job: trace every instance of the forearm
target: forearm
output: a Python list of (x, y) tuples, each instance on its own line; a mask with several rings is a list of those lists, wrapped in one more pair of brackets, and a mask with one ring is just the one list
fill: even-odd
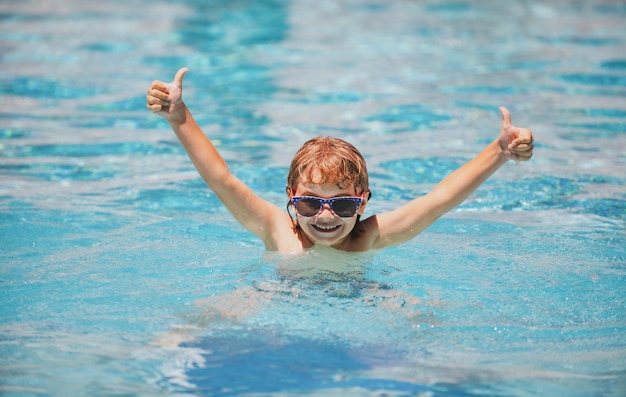
[(192, 162), (201, 176), (210, 187), (215, 190), (219, 182), (223, 182), (230, 173), (224, 160), (212, 143), (197, 124), (187, 107), (182, 102), (177, 113), (168, 119), (169, 124), (183, 146)]
[(430, 194), (435, 197), (440, 204), (439, 206), (440, 214), (447, 212), (460, 204), (486, 180), (503, 165), (507, 162), (507, 158), (503, 153), (497, 139), (484, 149), (481, 153), (464, 165), (449, 175), (436, 186)]

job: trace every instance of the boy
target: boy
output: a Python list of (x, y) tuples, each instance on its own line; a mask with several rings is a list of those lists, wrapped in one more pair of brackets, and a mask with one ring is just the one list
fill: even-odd
[[(240, 223), (263, 241), (267, 250), (285, 253), (298, 253), (317, 245), (347, 251), (364, 251), (399, 244), (416, 236), (441, 216), (461, 203), (499, 168), (509, 160), (528, 161), (533, 155), (533, 136), (531, 130), (512, 126), (510, 112), (501, 106), (502, 124), (500, 136), (473, 159), (442, 180), (430, 193), (415, 199), (394, 210), (359, 220), (371, 195), (368, 186), (368, 177), (364, 159), (354, 146), (337, 138), (323, 137), (312, 139), (300, 149), (292, 161), (288, 177), (287, 193), (289, 200), (287, 212), (277, 206), (262, 199), (241, 181), (231, 174), (223, 158), (196, 123), (182, 99), (182, 81), (189, 68), (181, 68), (171, 84), (155, 80), (148, 91), (147, 106), (151, 111), (165, 117), (181, 142), (203, 179)], [(293, 206), (296, 219), (288, 212)]]

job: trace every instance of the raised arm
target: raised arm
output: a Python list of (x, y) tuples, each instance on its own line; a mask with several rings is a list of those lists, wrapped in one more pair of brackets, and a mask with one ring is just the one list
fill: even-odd
[(370, 227), (377, 231), (373, 236), (372, 245), (377, 248), (398, 244), (408, 240), (420, 233), (441, 216), (460, 204), (487, 179), (504, 164), (509, 160), (528, 161), (532, 156), (534, 138), (530, 129), (514, 127), (511, 122), (511, 116), (507, 108), (501, 107), (502, 121), (500, 136), (483, 150), (480, 154), (442, 180), (430, 193), (415, 199), (395, 210), (378, 215), (371, 220), (365, 220), (373, 223)]
[(273, 249), (274, 244), (272, 240), (277, 220), (290, 224), (290, 220), (288, 214), (278, 207), (262, 199), (240, 180), (231, 174), (224, 160), (212, 143), (197, 124), (182, 99), (182, 85), (184, 76), (189, 68), (182, 68), (176, 74), (173, 82), (167, 83), (160, 81), (154, 81), (148, 91), (147, 100), (147, 107), (153, 112), (166, 118), (175, 133), (201, 176), (210, 188), (215, 192), (222, 202), (243, 226), (264, 241), (268, 249)]

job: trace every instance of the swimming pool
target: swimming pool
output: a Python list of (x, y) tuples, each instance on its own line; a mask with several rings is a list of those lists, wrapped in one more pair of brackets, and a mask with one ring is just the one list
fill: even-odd
[[(0, 394), (8, 396), (190, 395), (555, 396), (617, 396), (626, 394), (626, 5), (611, 1), (430, 2), (386, 1), (109, 1), (0, 2), (0, 118), (0, 300)], [(185, 79), (185, 99), (203, 128), (214, 140), (236, 174), (266, 198), (282, 205), (288, 164), (296, 149), (311, 136), (331, 134), (353, 142), (367, 158), (374, 196), (367, 213), (382, 212), (429, 190), (441, 178), (480, 151), (500, 130), (499, 105), (508, 106), (517, 125), (533, 128), (537, 143), (532, 162), (506, 165), (462, 206), (450, 213), (413, 241), (392, 249), (360, 255), (314, 251), (293, 259), (266, 253), (261, 243), (240, 228), (199, 178), (166, 122), (145, 110), (145, 93), (152, 79), (168, 80), (184, 65), (191, 69)]]

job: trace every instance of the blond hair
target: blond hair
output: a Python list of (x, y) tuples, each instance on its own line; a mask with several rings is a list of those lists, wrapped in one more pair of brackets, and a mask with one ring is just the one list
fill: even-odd
[(287, 186), (294, 190), (299, 183), (305, 182), (317, 184), (334, 184), (343, 189), (351, 186), (355, 188), (357, 195), (369, 190), (368, 175), (365, 160), (359, 151), (351, 144), (341, 139), (325, 136), (311, 139), (304, 144), (296, 153), (291, 163), (287, 179)]

